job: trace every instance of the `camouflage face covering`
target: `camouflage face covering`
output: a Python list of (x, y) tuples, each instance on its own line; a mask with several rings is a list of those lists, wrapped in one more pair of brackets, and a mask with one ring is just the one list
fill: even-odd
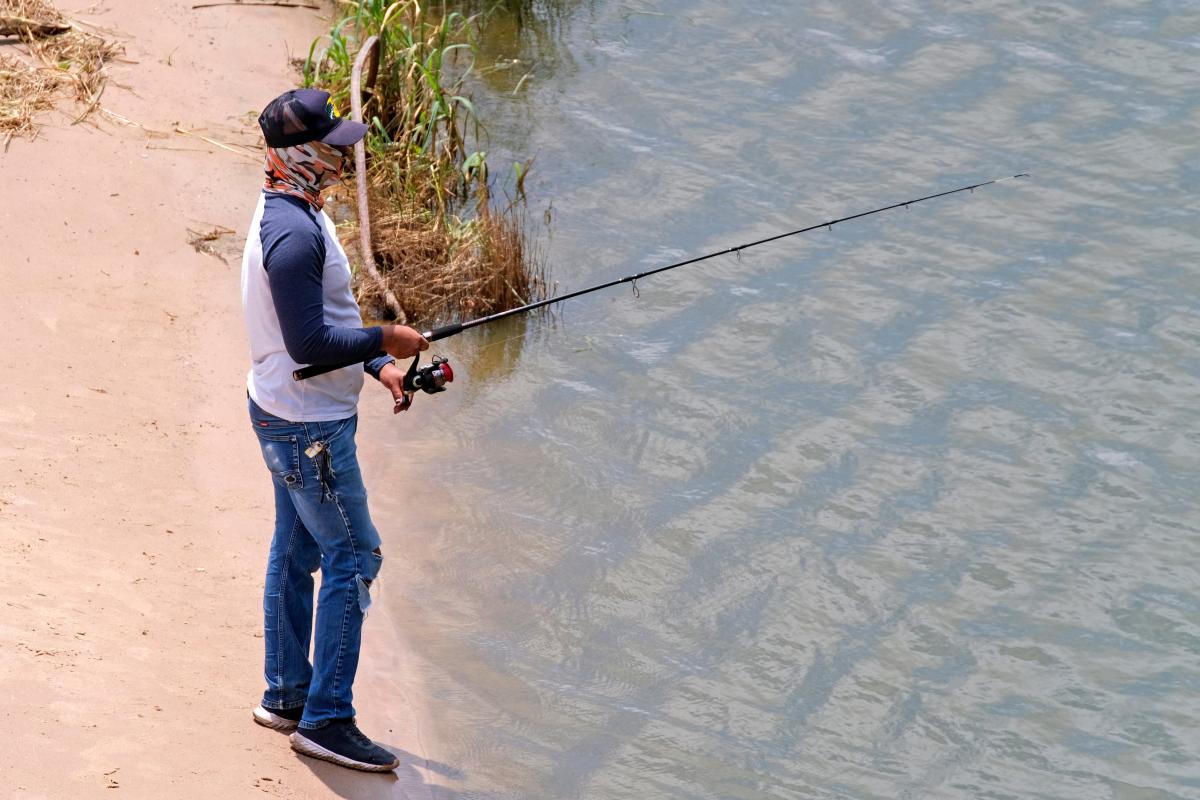
[(265, 171), (266, 177), (264, 188), (269, 191), (291, 195), (305, 200), (318, 210), (322, 208), (324, 201), (320, 192), (340, 179), (343, 161), (342, 154), (334, 147), (318, 141), (313, 141), (288, 147), (267, 148)]

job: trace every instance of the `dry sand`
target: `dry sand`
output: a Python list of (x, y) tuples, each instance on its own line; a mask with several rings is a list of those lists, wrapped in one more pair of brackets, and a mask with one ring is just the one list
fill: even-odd
[[(369, 619), (356, 699), (364, 730), (401, 752), (403, 763), (394, 775), (368, 775), (301, 758), (290, 751), (286, 736), (253, 725), (249, 711), (261, 693), (261, 581), (271, 522), (270, 485), (245, 417), (243, 378), (248, 359), (240, 318), (238, 258), (261, 179), (259, 162), (171, 132), (177, 124), (222, 141), (254, 142), (256, 110), (297, 79), (287, 62), (327, 26), (320, 12), (290, 8), (191, 8), (191, 2), (122, 0), (78, 17), (118, 32), (133, 63), (116, 64), (102, 105), (138, 124), (69, 125), (70, 105), (49, 116), (37, 141), (15, 140), (0, 160), (0, 278), (4, 285), (0, 474), (0, 798), (444, 797), (436, 764), (427, 763), (422, 691), (405, 670), (405, 650), (385, 612)], [(390, 424), (390, 400), (376, 386), (366, 386), (362, 431)], [(191, 248), (187, 232), (216, 226), (237, 231), (216, 244), (229, 263)]]

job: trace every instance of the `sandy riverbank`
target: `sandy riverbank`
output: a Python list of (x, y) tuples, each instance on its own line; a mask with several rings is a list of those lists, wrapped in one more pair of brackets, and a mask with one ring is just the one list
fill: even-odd
[[(0, 495), (0, 718), (7, 737), (0, 754), (0, 796), (21, 798), (152, 797), (427, 797), (438, 777), (424, 763), (419, 687), (405, 679), (403, 647), (384, 613), (370, 619), (357, 698), (364, 730), (407, 754), (395, 777), (362, 775), (296, 757), (284, 736), (252, 725), (249, 712), (259, 693), (261, 573), (271, 521), (270, 490), (255, 443), (246, 428), (242, 390), (246, 358), (238, 295), (238, 257), (261, 177), (258, 162), (171, 132), (176, 125), (225, 141), (254, 142), (254, 116), (265, 101), (294, 83), (288, 54), (302, 54), (326, 23), (317, 12), (292, 8), (207, 8), (173, 0), (159, 4), (114, 4), (81, 18), (117, 32), (132, 63), (117, 63), (102, 105), (138, 125), (97, 117), (97, 124), (72, 126), (62, 113), (49, 114), (37, 141), (16, 140), (0, 159), (4, 347)], [(217, 246), (229, 262), (192, 250), (187, 230), (235, 229)], [(364, 431), (389, 419), (382, 411), (365, 414)]]

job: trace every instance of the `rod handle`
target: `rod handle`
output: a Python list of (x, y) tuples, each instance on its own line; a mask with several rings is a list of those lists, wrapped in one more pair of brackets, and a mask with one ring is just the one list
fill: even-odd
[[(300, 381), (357, 364), (363, 363), (358, 361), (345, 364), (321, 365), (311, 365), (294, 370), (292, 374), (295, 381)], [(381, 356), (385, 354), (381, 352), (375, 356)]]
[[(295, 381), (300, 381), (343, 368), (353, 364), (338, 364), (334, 365), (311, 365), (294, 370), (292, 374)], [(421, 333), (423, 337), (430, 342), (437, 341), (460, 333), (464, 328), (463, 323), (454, 323)], [(376, 355), (385, 355), (382, 352)]]

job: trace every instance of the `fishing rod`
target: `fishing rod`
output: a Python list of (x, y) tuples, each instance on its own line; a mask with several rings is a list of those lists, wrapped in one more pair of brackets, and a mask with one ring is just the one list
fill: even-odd
[[(823, 228), (830, 229), (834, 225), (937, 198), (955, 194), (1014, 179), (1028, 177), (1028, 172), (990, 180), (901, 202), (775, 235), (606, 282), (593, 286), (464, 322), (450, 324), (423, 332), (422, 336), (429, 342), (441, 340), (473, 328), (625, 283), (633, 283), (646, 277), (720, 256), (739, 253), (744, 250), (789, 237)], [(405, 401), (400, 404), (406, 409), (411, 403), (411, 393), (420, 390), (430, 393), (444, 391), (444, 384), (453, 380), (453, 373), (446, 359), (435, 358), (433, 364), (418, 368), (419, 353), (410, 366), (405, 378)], [(295, 370), (292, 375), (297, 382), (362, 362), (356, 361), (333, 365), (312, 365)]]

